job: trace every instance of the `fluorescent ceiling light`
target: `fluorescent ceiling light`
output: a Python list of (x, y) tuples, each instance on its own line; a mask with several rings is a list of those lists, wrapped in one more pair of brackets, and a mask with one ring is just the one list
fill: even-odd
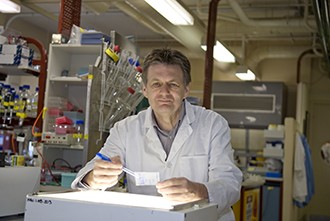
[(0, 3), (0, 12), (5, 13), (20, 13), (21, 9), (20, 5), (17, 4), (9, 0), (1, 0)]
[(249, 69), (245, 66), (239, 66), (235, 75), (241, 80), (246, 81), (251, 81), (255, 80), (255, 74)]
[[(223, 45), (218, 41), (217, 40), (216, 44), (213, 49), (213, 56), (217, 61), (229, 63), (235, 63), (236, 60), (234, 55)], [(205, 52), (207, 48), (207, 46), (205, 45), (201, 45), (201, 47)]]
[(182, 5), (175, 0), (145, 0), (145, 2), (146, 2), (164, 17), (173, 24), (176, 25), (193, 25), (194, 23), (194, 19), (192, 15), (185, 9), (184, 9)]

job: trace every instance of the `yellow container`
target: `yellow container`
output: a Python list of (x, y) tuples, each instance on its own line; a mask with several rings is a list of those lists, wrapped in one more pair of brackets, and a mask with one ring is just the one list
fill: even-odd
[(12, 158), (12, 163), (11, 161), (12, 166), (24, 166), (25, 164), (25, 157), (22, 155), (13, 155)]
[(242, 187), (241, 194), (241, 198), (237, 203), (233, 205), (233, 209), (235, 216), (236, 221), (258, 221), (260, 220), (259, 216), (260, 210), (260, 187), (250, 188)]

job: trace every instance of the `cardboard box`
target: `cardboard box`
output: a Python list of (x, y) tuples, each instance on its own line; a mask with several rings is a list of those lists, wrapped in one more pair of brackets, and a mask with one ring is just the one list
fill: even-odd
[(7, 44), (0, 44), (0, 54), (9, 55), (14, 55), (27, 58), (31, 58), (32, 59), (34, 54), (34, 50), (33, 49), (28, 47), (28, 46), (17, 45)]
[(28, 58), (22, 57), (18, 55), (14, 54), (0, 54), (0, 64), (15, 65), (17, 65), (27, 67), (32, 66), (32, 58)]
[(7, 44), (3, 44), (2, 46), (1, 53), (2, 54), (20, 55), (22, 51), (22, 45)]

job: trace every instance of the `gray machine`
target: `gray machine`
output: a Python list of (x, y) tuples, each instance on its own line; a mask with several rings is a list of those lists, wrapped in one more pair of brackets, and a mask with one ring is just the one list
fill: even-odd
[(286, 88), (283, 82), (242, 82), (220, 81), (214, 81), (212, 86), (211, 107), (213, 110), (219, 113), (228, 121), (229, 125), (233, 128), (265, 129), (270, 124), (283, 124), (286, 110)]

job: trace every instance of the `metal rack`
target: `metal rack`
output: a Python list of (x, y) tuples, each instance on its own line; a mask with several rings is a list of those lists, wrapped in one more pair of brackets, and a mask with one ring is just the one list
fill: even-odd
[[(89, 81), (87, 100), (88, 103), (86, 112), (88, 112), (87, 118), (85, 121), (85, 128), (88, 128), (88, 144), (89, 150), (84, 159), (90, 159), (95, 156), (95, 155), (103, 145), (111, 127), (118, 121), (134, 113), (136, 107), (143, 98), (141, 76), (141, 71), (138, 67), (138, 59), (139, 59), (136, 46), (133, 42), (114, 31), (111, 31), (110, 36), (111, 42), (102, 44), (102, 52), (96, 65), (90, 67), (89, 73), (92, 73), (92, 77)], [(115, 46), (120, 46), (120, 52), (117, 52), (118, 60), (116, 61), (105, 53), (108, 48), (115, 54)]]
[[(33, 65), (39, 65), (40, 67), (38, 71), (34, 69), (25, 67), (12, 66), (4, 65), (0, 65), (0, 74), (8, 75), (33, 76), (38, 77), (39, 96), (38, 97), (38, 106), (37, 113), (40, 113), (42, 111), (44, 104), (44, 96), (47, 74), (47, 53), (42, 43), (35, 39), (28, 37), (20, 37), (25, 40), (26, 40), (27, 44), (35, 46), (39, 51), (40, 57), (40, 59), (33, 59)], [(35, 123), (37, 128), (42, 129), (42, 119)], [(24, 122), (28, 125), (33, 124), (33, 123), (35, 119), (28, 119)]]

